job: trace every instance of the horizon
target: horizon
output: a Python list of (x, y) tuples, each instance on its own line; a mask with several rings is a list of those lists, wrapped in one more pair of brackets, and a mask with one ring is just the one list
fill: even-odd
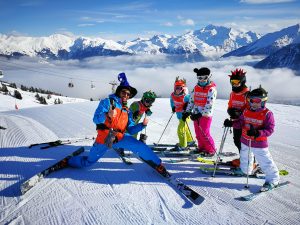
[(145, 1), (134, 1), (130, 0), (122, 1), (117, 0), (108, 2), (103, 1), (89, 0), (84, 2), (78, 1), (73, 2), (67, 1), (60, 2), (45, 0), (29, 0), (20, 2), (18, 1), (0, 1), (0, 7), (3, 9), (0, 18), (3, 21), (10, 21), (1, 26), (0, 33), (8, 35), (33, 36), (37, 37), (44, 36), (49, 36), (56, 33), (72, 36), (78, 36), (99, 37), (116, 41), (131, 40), (137, 38), (148, 38), (157, 34), (180, 35), (193, 30), (198, 30), (210, 24), (221, 26), (230, 27), (241, 30), (252, 31), (262, 35), (279, 30), (286, 27), (298, 24), (300, 20), (299, 12), (300, 4), (299, 0), (232, 0), (224, 2), (215, 0), (195, 1), (188, 1), (188, 5), (178, 0), (161, 2), (157, 0)]

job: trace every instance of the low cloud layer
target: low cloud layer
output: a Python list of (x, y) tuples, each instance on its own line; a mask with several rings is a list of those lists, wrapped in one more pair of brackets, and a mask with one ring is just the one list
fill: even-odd
[[(26, 58), (18, 60), (6, 60), (2, 58), (0, 61), (0, 69), (3, 70), (5, 77), (1, 80), (5, 80), (28, 86), (32, 86), (50, 90), (69, 96), (90, 99), (90, 98), (97, 99), (107, 96), (111, 91), (110, 81), (117, 81), (117, 75), (121, 72), (125, 72), (130, 84), (139, 90), (137, 97), (140, 97), (144, 91), (151, 90), (155, 91), (160, 97), (169, 97), (173, 87), (176, 76), (184, 77), (187, 81), (190, 92), (197, 81), (196, 76), (193, 70), (195, 67), (199, 68), (204, 66), (210, 68), (212, 72), (212, 80), (217, 84), (218, 92), (218, 98), (227, 99), (231, 90), (228, 74), (236, 68), (242, 68), (247, 71), (247, 85), (253, 89), (258, 87), (261, 84), (269, 93), (270, 102), (274, 102), (300, 105), (300, 76), (296, 76), (290, 69), (260, 70), (252, 68), (251, 65), (260, 60), (250, 57), (225, 59), (218, 61), (211, 61), (195, 63), (172, 63), (169, 59), (164, 56), (139, 56), (101, 57), (96, 57), (81, 61), (76, 60), (47, 62)], [(74, 82), (74, 88), (68, 88), (68, 82)], [(91, 83), (95, 85), (95, 89), (91, 89)]]

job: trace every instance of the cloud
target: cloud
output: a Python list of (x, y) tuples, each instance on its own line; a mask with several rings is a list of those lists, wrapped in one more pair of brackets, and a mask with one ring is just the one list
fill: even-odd
[(173, 27), (175, 25), (171, 22), (166, 22), (161, 25), (168, 27)]
[(181, 25), (188, 26), (194, 26), (195, 24), (195, 22), (191, 19), (183, 19), (185, 20), (181, 20), (180, 23)]
[(239, 2), (243, 3), (252, 4), (272, 4), (281, 3), (294, 2), (294, 0), (242, 0)]
[[(255, 69), (248, 65), (252, 65), (260, 59), (249, 57), (224, 59), (217, 61), (211, 61), (192, 63), (174, 63), (164, 56), (146, 55), (138, 56), (98, 57), (89, 58), (81, 61), (76, 60), (44, 62), (30, 59), (13, 60), (14, 66), (9, 66), (10, 64), (3, 63), (7, 81), (11, 81), (20, 84), (48, 89), (69, 96), (75, 97), (99, 99), (107, 96), (111, 91), (110, 81), (117, 80), (117, 75), (121, 72), (125, 72), (128, 78), (130, 84), (138, 89), (138, 99), (146, 90), (153, 90), (160, 96), (165, 97), (169, 97), (173, 87), (176, 76), (185, 77), (190, 92), (197, 82), (193, 68), (205, 66), (210, 68), (212, 72), (212, 78), (217, 85), (219, 99), (227, 99), (231, 90), (228, 75), (230, 71), (236, 68), (242, 68), (247, 71), (247, 85), (253, 89), (258, 87), (261, 84), (269, 93), (269, 101), (274, 102), (292, 104), (300, 104), (300, 94), (299, 90), (300, 82), (300, 76), (296, 76), (291, 70), (287, 69), (261, 70)], [(66, 87), (71, 77), (75, 87), (73, 88)], [(92, 80), (96, 86), (96, 89), (91, 89), (91, 85)], [(21, 68), (15, 65), (22, 64)], [(288, 90), (283, 88), (288, 85)]]
[(91, 23), (90, 23), (87, 23), (83, 24), (79, 24), (76, 26), (81, 27), (88, 27), (96, 25)]

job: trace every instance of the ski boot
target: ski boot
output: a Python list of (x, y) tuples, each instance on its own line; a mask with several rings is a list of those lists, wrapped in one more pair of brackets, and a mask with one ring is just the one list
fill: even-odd
[(239, 168), (240, 167), (231, 169), (232, 173), (236, 176), (246, 176), (245, 172), (244, 174), (243, 171)]
[(277, 187), (278, 186), (278, 182), (277, 184), (275, 183), (273, 183), (265, 182), (262, 187), (261, 186), (260, 192), (265, 192), (273, 189)]
[(167, 178), (171, 177), (171, 175), (162, 164), (159, 165), (155, 167), (157, 168), (155, 168), (157, 172), (161, 174), (163, 176)]

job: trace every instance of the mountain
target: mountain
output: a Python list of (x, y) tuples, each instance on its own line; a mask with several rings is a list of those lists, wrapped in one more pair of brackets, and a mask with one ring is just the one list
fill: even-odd
[(78, 37), (72, 37), (60, 34), (52, 35), (48, 37), (28, 37), (0, 35), (0, 55), (8, 57), (28, 56), (32, 57), (37, 56), (48, 59), (82, 59), (94, 56), (112, 56), (137, 54), (150, 54), (154, 55), (161, 54), (165, 54), (169, 56), (181, 58), (184, 60), (198, 61), (213, 57), (218, 57), (226, 53), (253, 42), (257, 40), (260, 36), (256, 33), (250, 32), (239, 31), (221, 26), (209, 25), (199, 30), (192, 31), (180, 36), (163, 35), (156, 35), (150, 38), (140, 38), (130, 41), (115, 42), (115, 41), (98, 38)]
[(267, 34), (262, 37), (258, 40), (252, 43), (242, 47), (223, 55), (222, 57), (236, 56), (257, 55), (266, 55), (266, 56), (270, 55), (274, 53), (280, 49), (291, 44), (295, 44), (300, 43), (300, 24), (296, 24), (296, 25), (285, 28), (279, 31)]
[(296, 71), (300, 76), (300, 43), (296, 44), (291, 44), (284, 47), (274, 53), (271, 54), (267, 57), (258, 63), (253, 67), (257, 68), (266, 69), (281, 68), (286, 67)]

